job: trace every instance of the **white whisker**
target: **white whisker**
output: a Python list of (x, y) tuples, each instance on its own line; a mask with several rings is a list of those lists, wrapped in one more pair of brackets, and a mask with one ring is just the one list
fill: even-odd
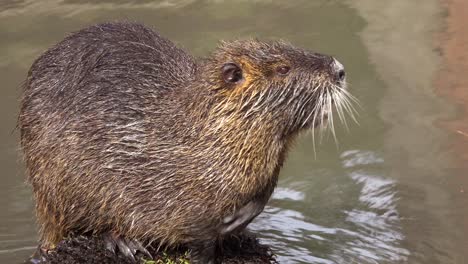
[(337, 110), (338, 115), (340, 120), (345, 126), (346, 130), (349, 131), (349, 128), (346, 119), (344, 115), (342, 103), (343, 99), (343, 95), (341, 93), (334, 91), (333, 94), (334, 99), (336, 103), (335, 106)]
[(332, 92), (329, 90), (327, 90), (327, 112), (330, 125), (330, 128), (331, 132), (336, 144), (338, 143), (335, 131), (334, 121), (333, 116), (333, 104), (332, 100), (333, 98), (331, 94)]
[[(311, 96), (304, 99), (304, 105), (309, 105), (313, 101), (314, 105), (309, 114), (305, 112), (307, 108), (299, 108), (299, 115), (302, 121), (301, 128), (309, 124), (311, 125), (311, 130), (314, 155), (316, 158), (316, 135), (315, 130), (316, 126), (319, 127), (319, 142), (323, 142), (324, 130), (329, 130), (338, 148), (339, 143), (335, 128), (334, 112), (336, 108), (336, 114), (342, 124), (344, 124), (347, 132), (349, 129), (347, 115), (356, 123), (359, 124), (356, 117), (359, 116), (359, 112), (356, 110), (355, 106), (362, 108), (357, 98), (350, 94), (345, 88), (332, 83), (326, 83), (315, 88)], [(328, 137), (330, 134), (326, 133)]]

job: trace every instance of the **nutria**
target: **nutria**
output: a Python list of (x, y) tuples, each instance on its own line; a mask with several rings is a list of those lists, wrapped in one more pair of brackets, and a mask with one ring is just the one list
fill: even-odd
[(226, 235), (240, 231), (262, 211), (273, 191), (288, 148), (298, 132), (324, 123), (334, 104), (340, 116), (348, 105), (343, 66), (332, 57), (303, 50), (282, 42), (265, 42), (254, 40), (223, 42), (208, 58), (197, 60), (151, 29), (139, 24), (123, 22), (94, 25), (72, 34), (40, 56), (32, 65), (25, 83), (19, 118), (21, 141), (28, 175), (35, 197), (41, 242), (44, 248), (50, 248), (70, 233), (89, 233), (107, 236), (109, 249), (116, 247), (130, 257), (138, 250), (145, 251), (139, 242), (170, 246), (182, 244), (189, 246), (193, 263), (214, 263), (218, 261), (215, 253), (216, 245)]

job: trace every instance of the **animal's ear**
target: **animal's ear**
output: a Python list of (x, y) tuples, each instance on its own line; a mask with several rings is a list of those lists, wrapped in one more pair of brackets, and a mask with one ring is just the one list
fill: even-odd
[(233, 63), (227, 63), (223, 65), (222, 70), (222, 77), (225, 83), (237, 83), (243, 79), (243, 74), (242, 70), (237, 64)]

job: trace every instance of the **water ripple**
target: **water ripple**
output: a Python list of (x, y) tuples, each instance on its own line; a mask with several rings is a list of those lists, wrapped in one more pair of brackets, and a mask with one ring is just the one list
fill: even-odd
[[(352, 150), (344, 152), (341, 156), (342, 168), (342, 175), (337, 178), (320, 178), (330, 180), (327, 184), (332, 192), (316, 192), (314, 193), (337, 198), (343, 192), (349, 194), (358, 191), (355, 196), (350, 195), (348, 200), (342, 202), (353, 206), (349, 208), (334, 205), (329, 199), (323, 198), (324, 204), (309, 204), (307, 194), (315, 190), (299, 189), (297, 182), (288, 182), (288, 186), (282, 186), (278, 188), (273, 196), (273, 201), (250, 227), (260, 233), (263, 242), (273, 247), (278, 256), (278, 260), (283, 263), (373, 263), (406, 261), (410, 253), (400, 245), (404, 239), (396, 203), (398, 201), (397, 182), (378, 173), (375, 166), (379, 166), (385, 161), (378, 153), (364, 150)], [(299, 208), (310, 208), (310, 210), (303, 210)], [(315, 181), (312, 176), (309, 181)], [(293, 209), (298, 208), (300, 212)]]

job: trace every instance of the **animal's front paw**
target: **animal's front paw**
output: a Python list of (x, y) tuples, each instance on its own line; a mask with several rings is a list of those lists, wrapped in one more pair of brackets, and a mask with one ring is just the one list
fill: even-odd
[(34, 264), (48, 263), (48, 248), (45, 248), (40, 245), (28, 261), (29, 263)]
[(104, 236), (104, 238), (106, 249), (110, 251), (115, 254), (116, 253), (116, 249), (126, 257), (136, 263), (135, 255), (138, 251), (144, 254), (152, 259), (151, 255), (148, 251), (139, 241), (122, 237), (114, 233), (109, 233)]
[(195, 244), (189, 248), (191, 249), (190, 255), (190, 258), (191, 264), (217, 264), (221, 263), (217, 257), (216, 254), (216, 246), (215, 242), (210, 241), (210, 242)]
[(252, 201), (237, 211), (233, 214), (224, 218), (222, 227), (220, 231), (221, 234), (224, 235), (232, 233), (234, 231), (239, 231), (246, 227), (251, 221), (263, 211), (265, 204), (258, 201)]

